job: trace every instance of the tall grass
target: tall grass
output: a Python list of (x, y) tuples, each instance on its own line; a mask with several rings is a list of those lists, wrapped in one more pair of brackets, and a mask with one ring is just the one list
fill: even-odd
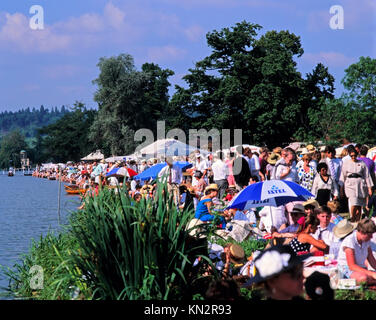
[[(81, 288), (80, 292), (85, 292), (85, 287), (82, 283), (81, 275), (78, 269), (74, 265), (72, 259), (72, 253), (78, 250), (78, 244), (69, 232), (56, 235), (50, 232), (44, 237), (41, 236), (38, 241), (33, 240), (29, 252), (23, 256), (21, 263), (14, 264), (13, 268), (2, 268), (9, 281), (9, 286), (5, 289), (9, 294), (13, 298), (50, 300), (55, 299), (72, 299), (74, 288)], [(40, 266), (42, 271), (42, 287), (39, 289), (33, 289), (31, 282), (36, 273), (30, 272), (33, 266)]]
[(184, 296), (185, 287), (190, 285), (192, 278), (192, 262), (201, 254), (207, 254), (207, 245), (206, 240), (198, 240), (189, 236), (185, 227), (193, 216), (193, 211), (178, 212), (173, 202), (172, 196), (168, 194), (166, 186), (159, 185), (155, 201), (142, 199), (140, 203), (133, 202), (124, 188), (117, 193), (112, 190), (102, 190), (99, 195), (87, 201), (84, 210), (80, 212), (71, 219), (72, 233), (78, 242), (82, 252), (74, 256), (75, 263), (83, 273), (87, 284), (93, 291), (93, 299), (178, 299)]

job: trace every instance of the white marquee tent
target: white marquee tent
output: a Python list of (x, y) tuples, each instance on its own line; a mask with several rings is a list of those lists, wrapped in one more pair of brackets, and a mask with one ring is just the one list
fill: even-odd
[(100, 160), (104, 159), (104, 155), (102, 154), (100, 150), (96, 150), (96, 151), (91, 153), (85, 157), (83, 158), (81, 158), (81, 160), (85, 160), (89, 161)]
[[(178, 140), (172, 139), (161, 139), (163, 140), (158, 140), (151, 144), (135, 152), (134, 156), (135, 155), (138, 157), (146, 158), (166, 156), (188, 156), (194, 152), (197, 148), (193, 146), (184, 143)], [(200, 149), (200, 153), (206, 155), (209, 153), (204, 150)]]

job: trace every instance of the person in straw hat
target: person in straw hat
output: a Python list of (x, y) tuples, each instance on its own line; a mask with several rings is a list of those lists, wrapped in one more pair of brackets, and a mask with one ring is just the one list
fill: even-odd
[(265, 176), (267, 180), (269, 180), (277, 162), (277, 161), (281, 159), (281, 158), (280, 154), (273, 152), (268, 156), (267, 160), (266, 171)]
[(347, 234), (341, 244), (338, 255), (338, 269), (342, 277), (342, 278), (355, 279), (358, 285), (364, 283), (368, 285), (372, 285), (376, 284), (376, 271), (368, 270), (368, 266), (370, 266), (374, 269), (376, 269), (376, 260), (372, 252), (371, 243), (372, 236), (376, 231), (376, 225), (371, 219), (365, 218), (358, 223), (355, 231), (351, 231), (353, 228), (346, 219), (339, 222), (334, 230), (335, 236), (343, 236), (346, 232)]
[(315, 209), (319, 208), (319, 203), (314, 199), (310, 199), (306, 201), (303, 204), (305, 210), (305, 214), (308, 215), (313, 215)]
[(304, 291), (303, 261), (310, 255), (305, 255), (297, 256), (289, 246), (274, 246), (264, 251), (254, 260), (254, 264), (256, 272), (255, 276), (251, 277), (249, 281), (243, 287), (249, 287), (254, 284), (256, 284), (263, 287), (268, 300), (303, 300), (301, 296)]
[[(198, 219), (205, 222), (209, 222), (214, 220), (215, 216), (212, 211), (212, 207), (214, 206), (213, 201), (213, 199), (217, 197), (219, 188), (216, 184), (210, 184), (205, 188), (204, 195), (198, 203), (195, 212), (195, 219)], [(220, 215), (219, 220), (219, 225), (220, 225), (222, 229), (224, 229), (226, 225), (226, 221), (224, 217)]]

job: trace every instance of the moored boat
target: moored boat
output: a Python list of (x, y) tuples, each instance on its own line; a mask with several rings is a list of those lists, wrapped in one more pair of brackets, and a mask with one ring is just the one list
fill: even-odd
[(87, 190), (88, 189), (66, 189), (66, 192), (69, 194), (85, 194)]

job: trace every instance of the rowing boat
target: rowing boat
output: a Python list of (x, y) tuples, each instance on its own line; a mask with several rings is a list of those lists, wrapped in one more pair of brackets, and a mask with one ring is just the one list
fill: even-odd
[(69, 194), (85, 194), (87, 190), (88, 189), (66, 189), (66, 192)]

